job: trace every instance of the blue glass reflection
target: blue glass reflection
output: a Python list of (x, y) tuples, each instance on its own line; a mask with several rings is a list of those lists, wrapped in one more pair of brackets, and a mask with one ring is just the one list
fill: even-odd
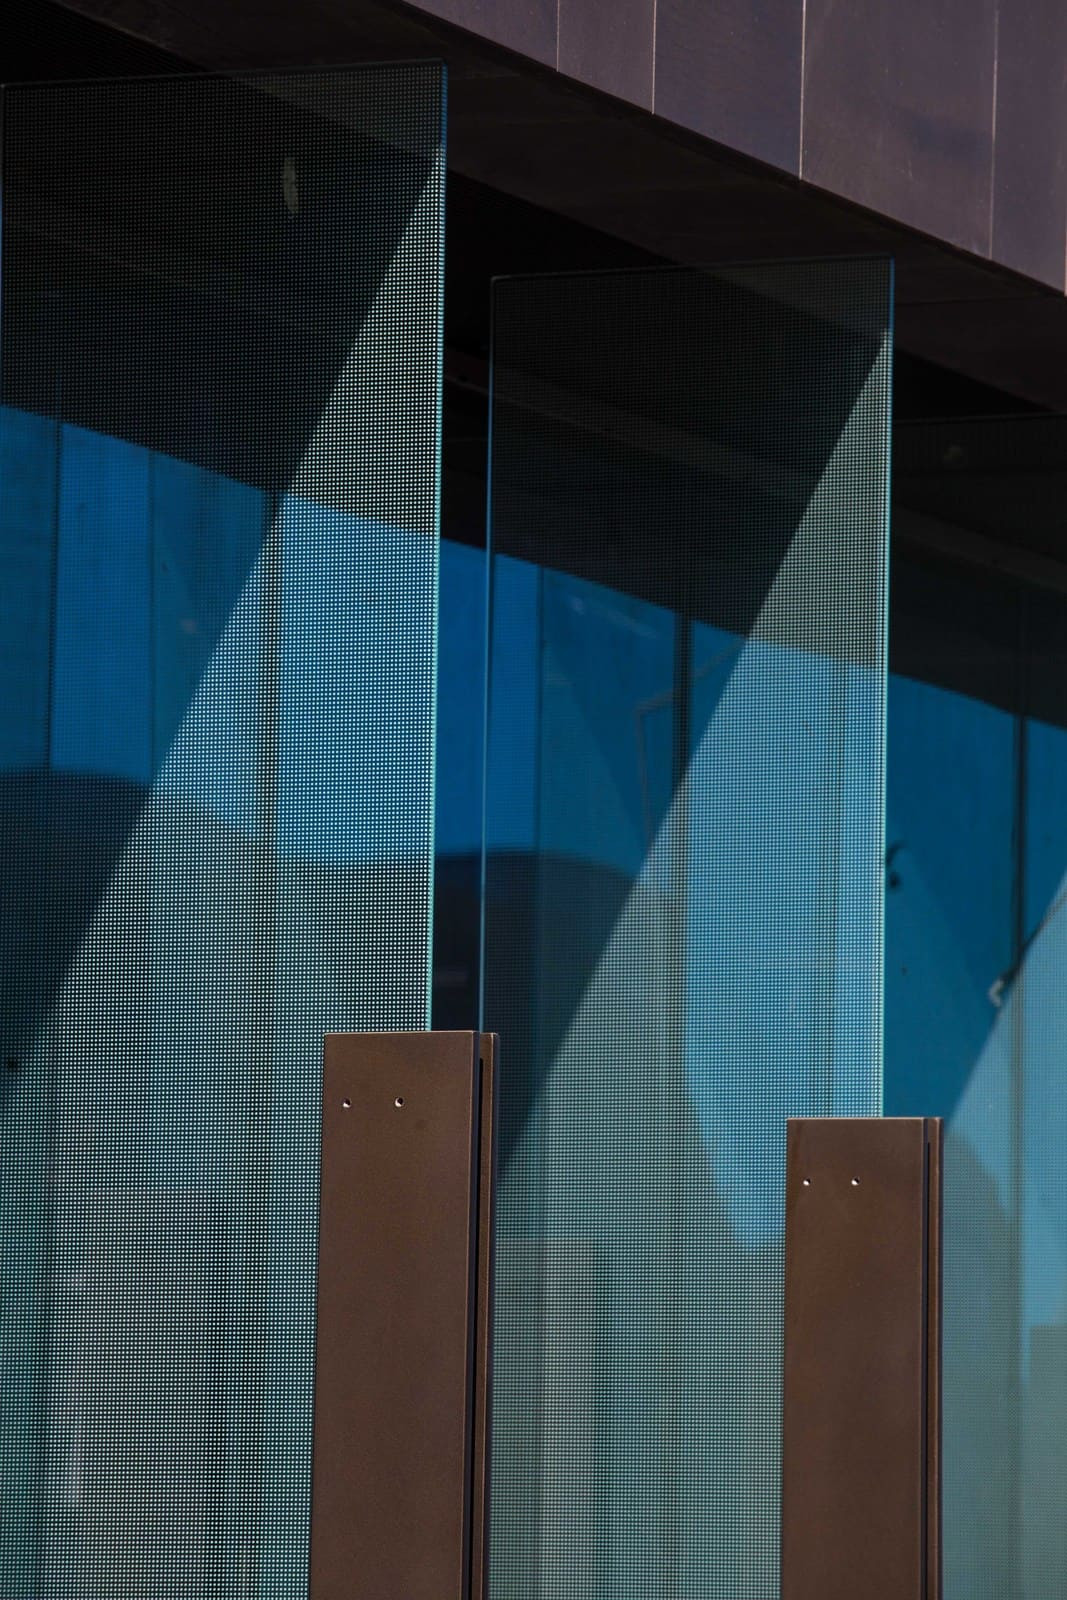
[[(195, 808), (250, 836), (257, 831), (257, 790), (264, 782), (258, 679), (266, 664), (268, 607), (281, 605), (276, 849), (322, 863), (370, 862), (422, 849), (421, 818), (383, 809), (376, 776), (385, 764), (405, 794), (427, 782), (420, 766), (424, 704), (412, 700), (401, 664), (410, 648), (402, 614), (411, 584), (425, 566), (425, 536), (336, 511), (294, 495), (275, 496), (115, 438), (8, 410), (1, 421), (5, 447), (4, 558), (8, 620), (3, 661), (0, 763), (7, 772), (47, 765), (52, 771), (120, 780)], [(449, 843), (475, 848), (473, 796), (481, 784), (480, 683), (475, 567), (484, 588), (484, 556), (454, 547), (447, 565), (450, 664), (471, 687), (461, 714), (456, 696), (446, 697), (459, 755), (443, 787), (442, 808)], [(357, 722), (337, 684), (359, 685), (368, 715)], [(455, 657), (460, 634), (472, 640), (466, 656)]]
[(59, 429), (45, 418), (6, 409), (0, 411), (0, 481), (4, 485), (0, 509), (3, 532), (0, 542), (0, 626), (4, 648), (0, 649), (0, 770), (13, 771), (46, 765), (49, 752), (49, 661), (51, 645), (49, 629), (41, 623), (52, 614), (55, 472)]
[(945, 1220), (945, 1577), (948, 1600), (1061, 1594), (1067, 1574), (1062, 1487), (1067, 1478), (1067, 1208), (1064, 1179), (1067, 1126), (1062, 1080), (1067, 1050), (1067, 921), (1067, 733), (1062, 724), (1033, 714), (1031, 705), (1062, 706), (1067, 613), (1058, 597), (961, 573), (948, 578), (916, 570), (905, 577), (910, 608), (900, 634), (905, 647), (931, 656), (952, 685), (894, 674), (889, 691), (889, 847), (887, 864), (886, 1111), (898, 1114), (937, 1113), (947, 1117)]
[[(438, 626), (437, 761), (435, 807), (435, 848), (438, 856), (479, 856), (482, 842), (486, 561), (484, 550), (451, 541), (442, 541), (440, 552)], [(516, 797), (531, 790), (527, 773), (520, 770), (513, 775)]]
[(881, 690), (878, 673), (823, 654), (697, 625), (693, 629), (691, 754), (679, 796), (687, 811), (686, 1054), (689, 1089), (735, 1235), (748, 1248), (780, 1241), (784, 1224), (780, 1191), (768, 1185), (768, 1173), (782, 1177), (782, 1130), (789, 1115), (867, 1112), (872, 1108), (855, 1087), (867, 1064), (878, 1059), (878, 964), (870, 933), (877, 924), (876, 856), (879, 818), (870, 764), (869, 729), (878, 725)]
[[(890, 678), (887, 825), (886, 1115), (953, 1115), (998, 1014), (989, 991), (1011, 962), (1012, 926), (1014, 775), (1014, 720), (1008, 712), (958, 692), (894, 674)], [(1001, 1187), (1008, 1187), (1002, 1157), (990, 1155)]]
[(537, 745), (541, 619), (541, 570), (530, 563), (508, 559), (494, 562), (493, 627), (507, 642), (498, 673), (494, 671), (488, 711), (490, 745), (501, 748), (502, 757), (487, 773), (486, 848), (491, 851), (530, 851), (534, 846), (538, 828), (539, 752)]
[[(6, 624), (0, 662), (0, 1335), (0, 1564), (20, 1575), (12, 1593), (86, 1592), (85, 1551), (102, 1529), (144, 1536), (135, 1559), (188, 1574), (176, 1528), (204, 1561), (240, 1559), (234, 1527), (258, 1528), (240, 1497), (249, 1478), (242, 1430), (258, 1429), (257, 1468), (269, 1482), (275, 1552), (298, 1572), (306, 1509), (318, 1065), (324, 1029), (422, 1020), (409, 998), (425, 1004), (431, 777), (429, 750), (435, 536), (243, 485), (225, 476), (103, 434), (6, 409), (0, 412), (4, 495), (0, 501), (0, 606)], [(96, 1483), (99, 1461), (132, 1438), (141, 1455), (120, 1505), (139, 1508), (128, 1529)], [(466, 783), (480, 783), (480, 749), (465, 760)], [(269, 1325), (252, 1301), (269, 1284)], [(195, 1475), (182, 1467), (192, 1439), (199, 1454)], [(70, 1377), (89, 1363), (83, 1392)], [(145, 1534), (144, 1505), (160, 1513)]]

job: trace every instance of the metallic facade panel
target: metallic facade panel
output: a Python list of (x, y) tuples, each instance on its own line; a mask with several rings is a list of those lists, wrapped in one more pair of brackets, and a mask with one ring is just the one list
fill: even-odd
[[(812, 136), (804, 167), (823, 194), (780, 185), (773, 173), (739, 175), (736, 165), (719, 168), (721, 152), (689, 146), (684, 158), (706, 170), (703, 193), (676, 183), (683, 152), (670, 129), (627, 121), (622, 162), (616, 108), (585, 100), (577, 130), (572, 85), (501, 62), (497, 44), (645, 107), (646, 97), (621, 87), (630, 71), (644, 85), (644, 50), (628, 43), (634, 59), (610, 65), (615, 14), (629, 17), (629, 0), (598, 6), (607, 38), (600, 64), (588, 68), (565, 1), (424, 0), (401, 7), (378, 0), (309, 0), (264, 11), (254, 0), (229, 0), (224, 12), (207, 0), (155, 0), (149, 17), (139, 0), (67, 0), (74, 8), (213, 68), (350, 59), (356, 51), (391, 61), (443, 56), (450, 67), (450, 166), (480, 181), (496, 184), (687, 262), (876, 250), (895, 254), (902, 298), (921, 293), (930, 272), (945, 280), (944, 299), (968, 299), (975, 266), (942, 247), (962, 242), (982, 257), (1059, 287), (1055, 242), (1062, 205), (1060, 88), (1067, 65), (1064, 9), (1054, 0), (1001, 5), (996, 40), (989, 0), (914, 8), (902, 0), (844, 5), (809, 4), (805, 55), (815, 64), (808, 91), (840, 61), (849, 113), (835, 130), (835, 105), (817, 93), (800, 112), (798, 4), (711, 5), (701, 0), (662, 0), (655, 109), (665, 118), (795, 173), (801, 120)], [(997, 65), (996, 155), (970, 188), (972, 114), (959, 115), (959, 100), (992, 110), (994, 59)], [(980, 350), (962, 370), (1004, 387), (1014, 381)], [(1043, 386), (1062, 410), (1063, 362), (1054, 348), (1047, 357)], [(989, 279), (990, 298), (1034, 292), (1002, 271)], [(656, 182), (633, 181), (633, 153), (662, 162)], [(561, 162), (547, 129), (571, 122), (569, 155)], [(859, 185), (886, 220), (863, 215), (841, 201), (858, 198)], [(887, 96), (907, 147), (902, 167), (899, 137), (884, 127)], [(976, 225), (961, 242), (958, 224), (974, 200)], [(1046, 308), (1053, 337), (1067, 309), (1053, 301)], [(748, 213), (754, 218), (746, 240), (733, 242)], [(600, 165), (606, 158), (611, 176), (610, 205)], [(899, 225), (922, 227), (929, 243)], [(995, 192), (990, 241), (989, 187)]]
[(551, 66), (556, 66), (558, 0), (419, 0), (418, 9)]
[(1065, 81), (1067, 77), (1067, 7), (1059, 0), (1013, 0), (999, 9), (997, 42), (996, 127), (991, 252), (995, 259), (1062, 290), (1064, 286), (1065, 210), (1067, 203), (1067, 120), (1063, 113)]
[(654, 110), (668, 120), (790, 172), (797, 171), (800, 136), (803, 0), (719, 0), (712, 6), (705, 0), (657, 0)]
[(939, 1357), (940, 1123), (925, 1118), (876, 1119), (791, 1119), (788, 1128), (782, 1506), (782, 1597), (794, 1600), (937, 1600), (939, 1596)]
[(988, 254), (993, 156), (993, 114), (996, 0), (861, 0), (842, 6), (834, 0), (808, 0), (806, 9), (801, 176), (812, 183), (984, 256)]
[(634, 104), (650, 110), (653, 96), (653, 70), (654, 0), (614, 0), (607, 6), (600, 0), (560, 0), (558, 64), (560, 71)]

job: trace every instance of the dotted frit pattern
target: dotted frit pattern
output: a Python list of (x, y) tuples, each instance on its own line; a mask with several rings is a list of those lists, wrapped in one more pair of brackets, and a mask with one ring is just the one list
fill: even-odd
[[(491, 494), (493, 568), (485, 928), (485, 1024), (503, 1033), (492, 1533), (493, 1592), (542, 1600), (772, 1600), (777, 1597), (784, 1127), (791, 1114), (877, 1115), (881, 1108), (882, 899), (890, 263), (863, 260), (505, 279), (495, 285)], [(534, 789), (520, 838), (510, 774), (522, 767)], [(530, 679), (516, 689), (519, 630)], [(523, 728), (508, 708), (520, 695), (532, 712)]]
[(0, 553), (6, 634), (0, 672), (0, 852), (5, 890), (0, 1111), (0, 1590), (10, 1600), (214, 1600), (306, 1594), (321, 1037), (326, 1030), (426, 1027), (429, 985), (443, 232), (443, 75), (434, 63), (227, 80), (205, 77), (12, 88), (5, 93)]

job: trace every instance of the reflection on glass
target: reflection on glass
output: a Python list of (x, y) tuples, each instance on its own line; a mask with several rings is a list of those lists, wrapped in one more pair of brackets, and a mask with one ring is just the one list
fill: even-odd
[[(902, 557), (894, 575), (893, 660), (889, 705), (886, 1110), (946, 1115), (945, 1322), (945, 1600), (1051, 1600), (1067, 1587), (1067, 1537), (1062, 1509), (1067, 1469), (1067, 1135), (1063, 1114), (1065, 955), (1062, 940), (1067, 864), (1067, 600), (1055, 567), (1032, 551), (1057, 549), (1067, 480), (1067, 438), (1060, 418), (942, 424), (897, 432), (895, 529), (907, 538), (919, 513), (918, 536), (947, 554)], [(973, 562), (987, 551), (960, 529), (1000, 541), (996, 564), (1017, 564), (1021, 580), (948, 562), (947, 552), (969, 551)]]
[[(885, 1109), (891, 1115), (939, 1114), (945, 1117), (944, 1496), (945, 1583), (948, 1596), (1001, 1594), (1014, 1558), (1004, 1538), (1003, 1516), (1015, 1493), (1014, 1245), (1011, 1033), (989, 991), (1010, 965), (1013, 937), (1013, 847), (1015, 724), (1010, 712), (956, 686), (920, 680), (904, 669), (890, 677), (888, 709)], [(1017, 620), (1014, 605), (965, 577), (898, 564), (894, 574), (891, 626), (895, 665), (931, 674), (926, 633), (951, 616), (957, 663), (979, 653), (996, 664), (1001, 691), (1009, 689)]]
[(492, 1576), (502, 1594), (646, 1599), (684, 1593), (765, 1600), (777, 1587), (781, 1231), (785, 1120), (789, 1113), (880, 1110), (882, 749), (888, 268), (881, 262), (712, 273), (660, 272), (503, 282), (496, 287), (491, 525), (493, 579), (486, 837), (485, 1020), (508, 1038), (502, 1086)]
[(1020, 1440), (1023, 1568), (1026, 1600), (1050, 1600), (1067, 1586), (1067, 1520), (1063, 1513), (1067, 1479), (1067, 1071), (1067, 597), (1047, 594), (1031, 597), (1027, 614), (1027, 715), (1024, 752), (1025, 800), (1021, 946), (1013, 987), (1023, 1071), (1020, 1144), (1021, 1184), (1020, 1342), (1019, 1359), (1024, 1398)]
[(432, 65), (233, 82), (205, 78), (10, 89), (4, 103), (2, 498), (0, 502), (0, 849), (4, 902), (0, 1015), (0, 1591), (16, 1599), (306, 1593), (318, 1081), (322, 1033), (331, 1028), (425, 1026), (429, 973), (442, 177), (440, 68)]

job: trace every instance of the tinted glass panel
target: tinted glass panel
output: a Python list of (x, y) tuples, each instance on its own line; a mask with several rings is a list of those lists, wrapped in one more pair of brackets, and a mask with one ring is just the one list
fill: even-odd
[(1065, 957), (1063, 942), (1067, 780), (1067, 580), (1062, 563), (1062, 507), (1067, 485), (1067, 435), (1061, 418), (946, 422), (896, 430), (894, 526), (900, 552), (894, 575), (890, 697), (885, 1100), (887, 1111), (945, 1115), (945, 1588), (947, 1600), (1036, 1600), (1065, 1592), (1067, 1542), (1062, 1511), (1067, 1474), (1067, 1216), (1062, 1199), (1067, 1183), (1063, 1110)]
[[(894, 671), (890, 677), (887, 832), (885, 1106), (890, 1115), (938, 1114), (947, 1118), (944, 1163), (944, 1529), (946, 1593), (951, 1597), (1003, 1593), (994, 1576), (1012, 1567), (1004, 1520), (1016, 1493), (1015, 1231), (1013, 1226), (1015, 1169), (1011, 1029), (992, 996), (996, 980), (1010, 970), (1014, 940), (1015, 839), (1017, 718), (995, 699), (1013, 695), (1019, 623), (1017, 594), (978, 574), (900, 560), (894, 567), (891, 609)], [(895, 508), (896, 526), (907, 527), (906, 516)]]
[(881, 261), (504, 280), (495, 289), (491, 478), (492, 567), (484, 987), (486, 1023), (506, 1036), (498, 1270), (493, 1575), (501, 1594), (644, 1599), (683, 1593), (763, 1599), (777, 1589), (782, 1203), (785, 1119), (791, 1112), (877, 1114), (881, 1103), (881, 897), (889, 268)]
[(0, 844), (4, 904), (0, 1128), (0, 1590), (11, 1596), (299, 1595), (305, 1592), (320, 1041), (326, 1029), (424, 1027), (428, 1011), (442, 243), (442, 79), (435, 65), (236, 81), (192, 79), (9, 89), (4, 100), (4, 172), (0, 728)]
[(1027, 1600), (1045, 1600), (1067, 1587), (1067, 1520), (1063, 1514), (1067, 1485), (1067, 1054), (1067, 595), (1046, 593), (1028, 598), (1026, 636), (1027, 717), (1024, 744), (1025, 802), (1020, 962), (1014, 985), (1024, 1068), (1021, 1115), (1021, 1288), (1019, 1365), (1023, 1394), (1020, 1447), (1023, 1557)]

